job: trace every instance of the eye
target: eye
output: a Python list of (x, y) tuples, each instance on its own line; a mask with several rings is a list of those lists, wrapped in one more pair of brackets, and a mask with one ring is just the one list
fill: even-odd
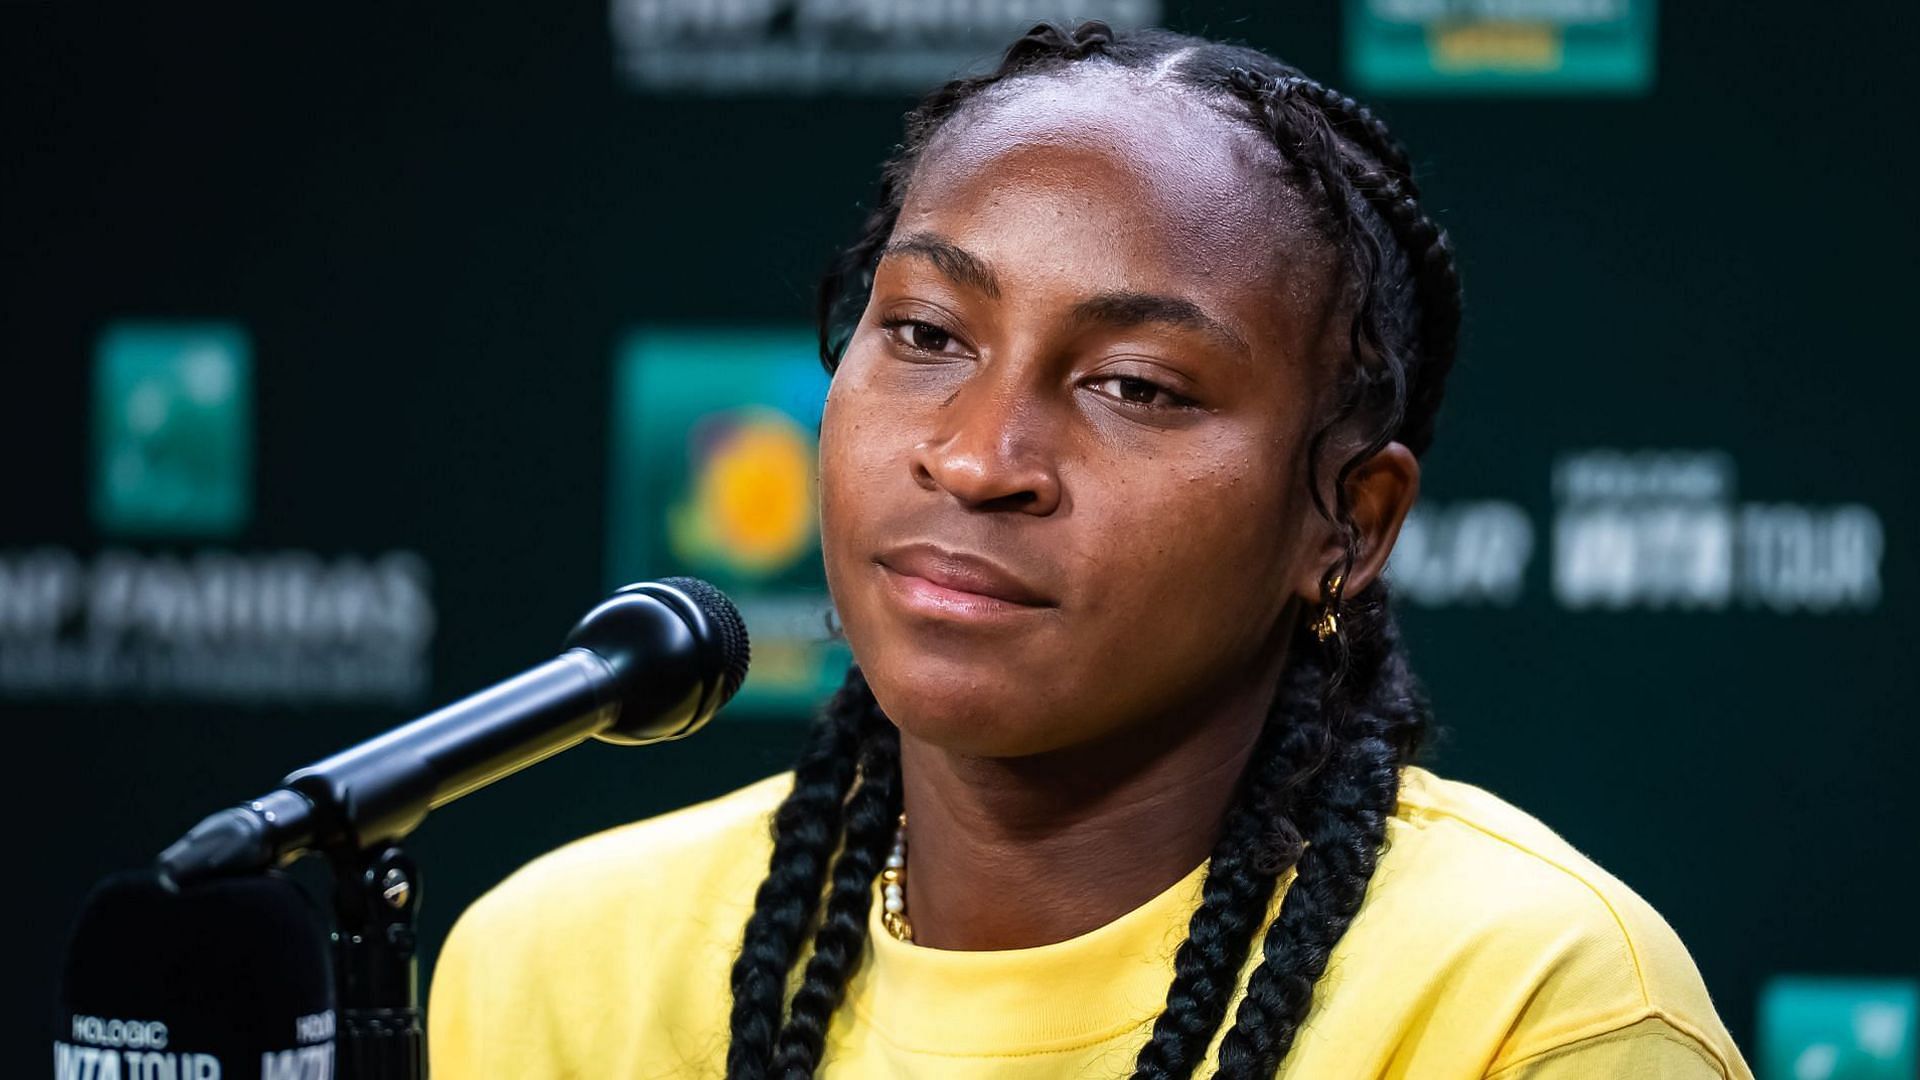
[(946, 353), (946, 348), (955, 341), (950, 333), (938, 325), (920, 320), (896, 318), (884, 320), (881, 325), (889, 336), (910, 350), (926, 354), (953, 355)]
[(1198, 404), (1191, 399), (1183, 397), (1156, 383), (1136, 376), (1110, 375), (1087, 381), (1087, 385), (1108, 396), (1131, 405), (1157, 409), (1174, 408), (1190, 408)]

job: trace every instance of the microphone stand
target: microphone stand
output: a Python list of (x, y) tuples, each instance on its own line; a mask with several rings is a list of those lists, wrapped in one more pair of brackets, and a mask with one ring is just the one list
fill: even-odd
[(332, 935), (336, 1005), (336, 1075), (342, 1080), (426, 1080), (425, 1033), (418, 986), (416, 917), (420, 889), (416, 864), (396, 842), (361, 850), (353, 838), (405, 837), (432, 809), (592, 737), (617, 744), (642, 745), (682, 737), (702, 727), (738, 690), (750, 659), (746, 627), (734, 605), (714, 587), (698, 579), (677, 577), (627, 586), (593, 609), (571, 632), (559, 657), (290, 775), (279, 790), (208, 817), (158, 856), (162, 879), (185, 884), (222, 873), (257, 871), (317, 849), (326, 853), (332, 870), (336, 928)]
[(336, 928), (332, 935), (337, 1014), (336, 1071), (337, 1080), (426, 1080), (424, 1013), (419, 1001), (416, 917), (420, 899), (419, 871), (410, 856), (394, 843), (369, 852), (346, 845), (327, 851), (333, 875)]

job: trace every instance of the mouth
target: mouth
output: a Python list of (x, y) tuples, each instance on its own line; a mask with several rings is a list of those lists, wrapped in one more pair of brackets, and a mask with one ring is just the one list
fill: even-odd
[(929, 543), (914, 543), (887, 550), (873, 561), (881, 568), (886, 585), (903, 606), (918, 614), (938, 618), (968, 620), (987, 620), (1025, 615), (1058, 609), (1058, 602), (1005, 567), (982, 556), (945, 549)]

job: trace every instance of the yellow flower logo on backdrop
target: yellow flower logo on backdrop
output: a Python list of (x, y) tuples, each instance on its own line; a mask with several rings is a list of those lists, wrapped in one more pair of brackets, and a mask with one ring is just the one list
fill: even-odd
[(814, 447), (813, 438), (785, 413), (762, 407), (745, 407), (704, 419), (694, 432), (688, 497), (668, 509), (668, 537), (675, 556), (692, 565), (719, 563), (746, 576), (775, 574), (811, 551), (815, 532)]

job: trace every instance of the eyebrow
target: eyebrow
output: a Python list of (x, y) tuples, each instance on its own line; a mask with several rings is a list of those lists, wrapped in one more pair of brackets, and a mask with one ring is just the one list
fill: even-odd
[(995, 299), (1001, 295), (998, 280), (991, 269), (983, 260), (948, 240), (933, 234), (919, 233), (888, 242), (882, 250), (882, 258), (893, 255), (918, 255), (928, 259), (942, 272), (952, 279)]
[(1075, 305), (1070, 317), (1074, 322), (1103, 324), (1120, 328), (1157, 323), (1200, 331), (1214, 337), (1244, 358), (1251, 357), (1251, 349), (1243, 338), (1229, 326), (1209, 315), (1196, 303), (1180, 297), (1130, 291), (1101, 293)]
[[(1068, 318), (1075, 323), (1094, 323), (1123, 328), (1155, 322), (1204, 332), (1224, 343), (1244, 358), (1252, 355), (1245, 338), (1190, 300), (1173, 296), (1133, 291), (1118, 291), (1099, 294), (1077, 303)], [(882, 258), (892, 255), (917, 255), (927, 259), (949, 278), (997, 300), (1001, 293), (999, 282), (991, 267), (982, 259), (942, 237), (929, 233), (919, 233), (888, 242), (882, 250)]]

